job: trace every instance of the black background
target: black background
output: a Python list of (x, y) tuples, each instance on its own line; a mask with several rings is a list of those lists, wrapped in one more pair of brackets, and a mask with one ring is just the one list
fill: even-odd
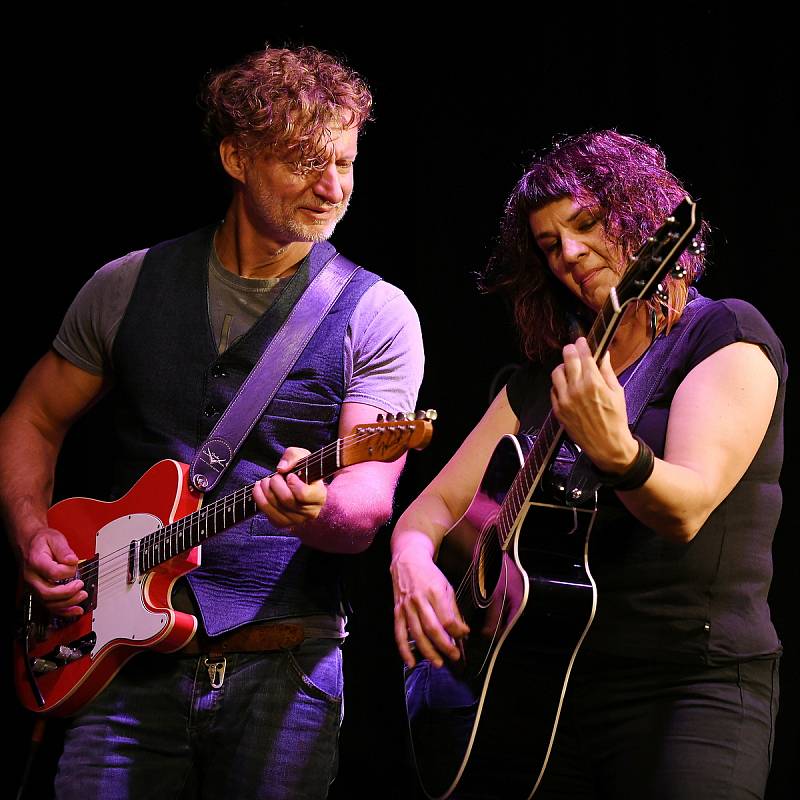
[[(485, 409), (498, 371), (520, 359), (501, 301), (477, 295), (470, 273), (485, 263), (507, 195), (533, 151), (547, 146), (556, 134), (608, 127), (654, 140), (666, 150), (672, 170), (686, 181), (715, 230), (711, 264), (699, 288), (710, 297), (742, 296), (762, 310), (786, 344), (791, 364), (790, 305), (795, 299), (798, 217), (794, 86), (798, 80), (788, 25), (772, 3), (760, 3), (751, 13), (730, 11), (721, 3), (701, 2), (662, 6), (608, 3), (601, 8), (573, 4), (544, 12), (494, 2), (479, 14), (435, 4), (326, 6), (277, 3), (260, 13), (244, 7), (206, 11), (204, 21), (176, 21), (139, 6), (84, 18), (74, 12), (45, 20), (30, 13), (18, 56), (6, 68), (6, 173), (8, 177), (6, 337), (3, 403), (8, 401), (25, 372), (48, 346), (74, 293), (100, 265), (124, 253), (175, 236), (222, 217), (228, 198), (201, 136), (197, 92), (205, 74), (265, 44), (314, 44), (346, 58), (369, 82), (376, 98), (375, 119), (361, 140), (354, 202), (332, 240), (341, 251), (404, 289), (420, 312), (428, 366), (418, 405), (441, 413), (433, 442), (425, 452), (412, 454), (398, 494), (400, 509), (432, 478)], [(413, 790), (402, 765), (403, 719), (400, 663), (392, 644), (387, 529), (356, 565), (356, 609), (346, 650), (348, 691), (339, 776), (330, 796), (410, 797)], [(789, 797), (796, 747), (798, 644), (790, 594), (796, 550), (785, 509), (775, 544), (774, 618), (785, 646), (775, 760), (768, 798)], [(57, 496), (102, 494), (109, 455), (102, 447), (107, 419), (102, 405), (70, 435), (59, 470)], [(27, 797), (46, 797), (60, 731), (53, 724)], [(6, 723), (20, 753), (31, 723), (15, 710)], [(13, 606), (13, 570), (8, 556), (5, 607)], [(789, 390), (787, 448), (794, 429)], [(782, 484), (791, 498), (787, 466)]]

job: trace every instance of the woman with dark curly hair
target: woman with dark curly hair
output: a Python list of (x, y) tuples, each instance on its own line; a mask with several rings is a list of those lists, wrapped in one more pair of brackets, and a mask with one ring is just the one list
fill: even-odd
[[(745, 301), (703, 299), (691, 285), (703, 270), (702, 255), (693, 250), (681, 254), (679, 277), (668, 277), (657, 296), (629, 306), (605, 355), (596, 362), (584, 333), (622, 279), (633, 255), (686, 195), (660, 150), (635, 137), (604, 130), (567, 138), (536, 159), (519, 181), (508, 202), (498, 246), (481, 280), (485, 289), (504, 291), (511, 300), (527, 363), (515, 373), (455, 455), (398, 521), (392, 538), (396, 641), (407, 668), (407, 697), (418, 766), (429, 743), (444, 762), (462, 759), (466, 773), (429, 781), (430, 795), (527, 797), (536, 785), (538, 798), (661, 798), (762, 797), (769, 768), (778, 692), (777, 667), (780, 646), (766, 603), (771, 577), (771, 543), (780, 512), (783, 395), (787, 373), (783, 346), (760, 313)], [(502, 754), (536, 722), (523, 700), (549, 679), (539, 672), (550, 656), (534, 635), (520, 647), (517, 616), (491, 629), (500, 643), (485, 663), (475, 696), (465, 682), (471, 645), (487, 632), (462, 613), (465, 607), (433, 560), (448, 531), (486, 497), (484, 471), (501, 436), (537, 432), (551, 412), (578, 453), (596, 478), (598, 510), (588, 536), (586, 583), (596, 584), (596, 609), (591, 608), (559, 679), (541, 757), (513, 761)], [(496, 765), (476, 765), (484, 721), (498, 692), (507, 701), (499, 729), (489, 728), (495, 749)], [(539, 603), (537, 565), (521, 563), (529, 616)], [(530, 495), (523, 500), (518, 548), (533, 547), (539, 533), (523, 515), (536, 503)], [(515, 601), (516, 576), (501, 572), (507, 579), (504, 615)], [(634, 394), (643, 398), (634, 419), (628, 419)], [(516, 662), (516, 685), (502, 661)], [(499, 593), (490, 582), (484, 593), (494, 603)], [(459, 719), (460, 730), (448, 729), (445, 719)], [(468, 744), (459, 751), (465, 718)]]

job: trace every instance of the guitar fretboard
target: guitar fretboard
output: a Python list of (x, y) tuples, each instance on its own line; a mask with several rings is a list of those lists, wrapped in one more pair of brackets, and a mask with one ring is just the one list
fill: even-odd
[[(138, 541), (138, 568), (141, 575), (173, 557), (203, 543), (211, 537), (256, 514), (257, 508), (252, 493), (255, 484), (250, 484), (205, 506), (186, 516), (145, 536)], [(342, 440), (338, 440), (334, 445), (326, 447), (300, 461), (292, 471), (307, 484), (327, 477), (340, 468)]]
[[(497, 521), (498, 536), (504, 545), (508, 542), (512, 528), (533, 491), (539, 484), (543, 473), (550, 463), (560, 445), (563, 429), (551, 410), (547, 415), (527, 456), (523, 465), (515, 477), (499, 510)], [(599, 313), (586, 337), (589, 347), (597, 360), (603, 354), (622, 314), (615, 311), (609, 299)]]
[[(700, 219), (696, 216), (696, 205), (687, 198), (675, 210), (670, 218), (643, 246), (620, 281), (615, 291), (611, 293), (596, 317), (586, 339), (596, 362), (605, 354), (628, 303), (646, 298), (655, 290), (655, 286), (666, 274), (685, 248), (689, 237), (697, 228)], [(551, 410), (545, 419), (523, 465), (515, 477), (500, 507), (496, 523), (496, 531), (502, 548), (506, 549), (510, 543), (513, 526), (558, 450), (564, 432)]]

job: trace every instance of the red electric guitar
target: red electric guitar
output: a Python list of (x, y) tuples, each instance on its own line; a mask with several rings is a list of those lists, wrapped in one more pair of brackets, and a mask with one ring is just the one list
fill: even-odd
[[(73, 713), (99, 693), (133, 655), (145, 648), (163, 652), (177, 651), (191, 640), (197, 628), (197, 618), (171, 608), (171, 588), (178, 578), (200, 565), (200, 543), (257, 512), (250, 484), (201, 508), (202, 495), (188, 485), (189, 465), (166, 459), (149, 468), (126, 495), (113, 503), (75, 497), (55, 504), (48, 512), (48, 525), (64, 533), (80, 561), (76, 572), (89, 596), (83, 604), (85, 614), (75, 619), (52, 616), (39, 606), (29, 591), (23, 594), (25, 619), (14, 646), (15, 679), (20, 700), (30, 711), (65, 715)], [(431, 437), (435, 412), (379, 416), (377, 422), (354, 427), (353, 432), (300, 461), (292, 471), (308, 483), (325, 478), (343, 467), (367, 461), (394, 461), (409, 449), (424, 449)]]

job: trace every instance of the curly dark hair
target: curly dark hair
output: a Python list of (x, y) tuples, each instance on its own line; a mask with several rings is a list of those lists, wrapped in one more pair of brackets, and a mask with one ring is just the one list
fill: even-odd
[(333, 129), (361, 128), (370, 119), (372, 96), (365, 82), (358, 74), (330, 55), (314, 47), (306, 46), (295, 49), (270, 48), (251, 54), (238, 63), (211, 76), (200, 98), (206, 110), (204, 130), (214, 147), (227, 136), (237, 136), (245, 147), (258, 151), (268, 147), (302, 173), (323, 167), (327, 161), (327, 147)]
[[(535, 158), (515, 187), (506, 205), (499, 240), (478, 282), (483, 291), (503, 291), (511, 301), (523, 351), (530, 360), (542, 361), (574, 337), (574, 316), (586, 313), (580, 304), (551, 273), (544, 255), (534, 241), (529, 220), (531, 212), (555, 200), (569, 197), (588, 207), (597, 207), (606, 235), (621, 251), (625, 259), (629, 259), (687, 194), (681, 182), (667, 169), (665, 156), (659, 148), (635, 136), (620, 134), (612, 129), (562, 138), (549, 150)], [(702, 274), (704, 263), (702, 254), (687, 250), (678, 259), (686, 274), (681, 280), (670, 277), (666, 279), (667, 303), (654, 298), (647, 303), (656, 312), (659, 329), (668, 328), (679, 318), (685, 305), (689, 285)], [(707, 237), (710, 227), (704, 222), (695, 239), (702, 244)]]

